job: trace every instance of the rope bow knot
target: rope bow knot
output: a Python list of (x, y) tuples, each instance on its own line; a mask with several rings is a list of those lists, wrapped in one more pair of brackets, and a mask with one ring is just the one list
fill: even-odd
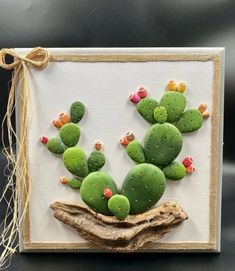
[[(50, 55), (48, 51), (40, 47), (37, 47), (32, 50), (25, 56), (21, 56), (21, 55), (17, 53), (15, 49), (5, 49), (5, 48), (0, 50), (0, 67), (1, 67), (8, 70), (14, 69), (20, 66), (22, 66), (23, 63), (28, 64), (36, 68), (41, 68), (41, 69), (45, 68), (48, 64), (49, 63)], [(11, 63), (6, 63), (6, 56), (9, 55), (13, 57), (14, 61)]]

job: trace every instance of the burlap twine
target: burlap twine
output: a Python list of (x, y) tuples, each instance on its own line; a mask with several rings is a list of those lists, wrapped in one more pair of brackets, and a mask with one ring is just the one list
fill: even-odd
[[(7, 110), (3, 120), (2, 131), (2, 137), (4, 134), (4, 122), (7, 122), (7, 134), (9, 146), (5, 146), (4, 139), (2, 140), (4, 145), (3, 150), (8, 161), (8, 166), (11, 172), (7, 177), (7, 182), (0, 200), (1, 203), (4, 199), (7, 203), (7, 209), (5, 217), (1, 224), (3, 227), (0, 240), (0, 246), (4, 248), (0, 258), (0, 267), (6, 267), (10, 262), (11, 256), (16, 250), (19, 244), (17, 240), (18, 234), (22, 224), (24, 223), (28, 209), (30, 193), (30, 183), (28, 173), (27, 150), (27, 144), (29, 123), (30, 98), (28, 71), (29, 66), (39, 69), (45, 68), (48, 64), (50, 56), (49, 52), (41, 47), (36, 47), (25, 56), (20, 55), (13, 49), (4, 49), (0, 50), (0, 67), (7, 70), (13, 70), (11, 85), (7, 107)], [(15, 108), (16, 100), (20, 107), (19, 124), (20, 128), (18, 137), (13, 126), (11, 118)], [(12, 195), (8, 201), (5, 196), (8, 190), (12, 190)], [(13, 57), (13, 62), (9, 63), (6, 62), (6, 56), (9, 55)], [(17, 154), (15, 154), (15, 149), (13, 144), (15, 138), (17, 149)], [(10, 222), (6, 221), (11, 214), (12, 218)]]

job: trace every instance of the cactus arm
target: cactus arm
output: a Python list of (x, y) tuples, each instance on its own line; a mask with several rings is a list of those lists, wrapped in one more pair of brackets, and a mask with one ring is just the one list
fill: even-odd
[(83, 117), (85, 113), (85, 108), (84, 104), (79, 101), (75, 101), (74, 104), (73, 102), (70, 108), (70, 116), (71, 122), (76, 123), (78, 123)]
[(193, 132), (201, 128), (201, 127), (203, 123), (203, 118), (202, 114), (199, 110), (195, 109), (189, 109), (185, 111), (184, 112), (177, 122), (176, 125), (176, 126), (182, 134), (183, 133), (188, 133)]
[(47, 149), (51, 152), (55, 154), (63, 154), (67, 148), (67, 146), (63, 143), (61, 139), (57, 137), (52, 137), (54, 138), (50, 138), (47, 143)]
[(166, 107), (165, 108), (167, 112), (167, 122), (172, 123), (176, 123), (174, 122), (178, 121), (185, 109), (186, 104), (186, 100), (185, 96), (181, 93), (174, 91), (169, 91), (171, 92), (166, 92), (162, 97), (160, 101), (160, 106)]
[(148, 97), (143, 99), (139, 102), (138, 103), (136, 107), (137, 108), (137, 112), (147, 121), (152, 124), (156, 123), (156, 121), (154, 117), (154, 112), (155, 108), (159, 106), (158, 102), (154, 99), (152, 98), (148, 98)]
[(182, 163), (173, 161), (175, 162), (172, 162), (168, 165), (163, 168), (162, 170), (166, 178), (167, 179), (171, 180), (176, 181), (180, 180), (184, 178), (186, 174), (186, 170), (184, 165)]
[(144, 150), (140, 142), (136, 140), (130, 141), (126, 148), (127, 153), (130, 158), (135, 162), (138, 164), (146, 162), (145, 161), (145, 157)]
[(61, 139), (65, 145), (69, 147), (73, 147), (76, 146), (79, 140), (80, 136), (80, 129), (77, 124), (71, 123), (70, 123), (63, 125), (60, 129), (59, 134)]
[(63, 185), (66, 185), (75, 190), (79, 190), (81, 186), (82, 180), (78, 178), (70, 178), (62, 177), (61, 176), (60, 181)]
[(84, 151), (81, 148), (77, 147), (69, 147), (63, 154), (63, 159), (64, 165), (69, 172), (78, 177), (82, 178), (87, 176), (89, 172), (89, 171), (86, 159), (86, 155)]
[(98, 150), (93, 150), (95, 151), (92, 151), (88, 158), (87, 162), (88, 166), (90, 172), (94, 172), (99, 170), (104, 166), (105, 162), (105, 156), (102, 152)]

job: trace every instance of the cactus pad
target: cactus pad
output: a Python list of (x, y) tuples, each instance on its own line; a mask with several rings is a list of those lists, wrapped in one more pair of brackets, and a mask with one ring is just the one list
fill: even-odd
[(97, 212), (100, 213), (107, 215), (112, 215), (108, 208), (108, 199), (104, 197), (103, 192), (105, 188), (110, 188), (113, 193), (114, 194), (112, 195), (117, 194), (117, 189), (116, 185), (111, 176), (103, 172), (95, 172), (91, 173), (86, 177), (84, 179), (81, 186), (80, 191), (81, 197), (84, 202), (92, 209)]
[(140, 115), (147, 121), (153, 124), (154, 123), (156, 123), (156, 121), (154, 117), (154, 112), (155, 108), (159, 105), (157, 101), (155, 99), (151, 98), (143, 98), (137, 105), (137, 110)]
[(80, 137), (80, 130), (78, 126), (76, 124), (72, 123), (68, 123), (63, 126), (62, 127), (60, 130), (60, 137), (64, 144), (70, 147), (71, 147), (75, 146), (78, 142)]
[(86, 160), (86, 156), (84, 151), (78, 147), (70, 147), (72, 148), (68, 148), (63, 154), (63, 158), (64, 164), (68, 171), (69, 171), (73, 174), (80, 177), (84, 177), (87, 176), (89, 170), (88, 169), (87, 161)]
[(97, 171), (103, 167), (105, 163), (105, 157), (103, 153), (99, 151), (96, 150), (94, 151), (89, 155), (88, 162), (88, 166), (90, 171), (92, 172)]
[(181, 116), (185, 109), (186, 103), (186, 99), (184, 95), (180, 93), (175, 91), (170, 91), (172, 92), (166, 92), (163, 96), (160, 101), (160, 105), (166, 108), (167, 112), (167, 122), (173, 123), (177, 121)]
[(163, 172), (166, 178), (172, 180), (181, 180), (186, 174), (186, 170), (183, 164), (178, 162), (173, 162), (167, 166), (163, 168)]
[(176, 126), (182, 133), (186, 133), (193, 132), (197, 130), (202, 126), (203, 120), (202, 114), (196, 109), (189, 109), (185, 111), (176, 124)]
[(111, 213), (116, 216), (116, 218), (120, 220), (124, 220), (128, 215), (130, 211), (130, 204), (128, 198), (122, 195), (115, 195), (111, 197), (108, 202), (108, 207)]
[(130, 141), (126, 149), (128, 154), (131, 159), (137, 163), (144, 163), (145, 161), (145, 156), (144, 151), (142, 145), (136, 140)]
[(54, 137), (56, 138), (52, 138), (48, 140), (47, 145), (48, 150), (53, 153), (58, 154), (63, 154), (67, 147), (65, 145), (60, 139), (61, 138)]
[(78, 123), (83, 117), (85, 113), (85, 107), (82, 102), (77, 101), (75, 102), (71, 105), (70, 112), (70, 117), (72, 122), (74, 123)]
[(166, 183), (165, 177), (162, 171), (157, 167), (150, 164), (144, 163), (135, 166), (130, 170), (125, 179), (121, 190), (121, 194), (125, 196), (129, 199), (130, 205), (130, 213), (134, 214), (141, 213), (145, 211), (154, 205), (161, 197), (165, 191)]
[(158, 123), (162, 123), (166, 122), (167, 118), (167, 112), (165, 108), (166, 107), (161, 106), (157, 106), (159, 107), (155, 108), (154, 113), (154, 117), (155, 119)]
[(80, 189), (82, 181), (76, 178), (71, 178), (73, 179), (69, 179), (67, 185), (72, 188), (75, 189)]
[(173, 125), (169, 123), (160, 124), (158, 123), (150, 127), (146, 135), (144, 144), (145, 154), (146, 160), (150, 163), (159, 166), (166, 166), (176, 158), (181, 151), (183, 142), (181, 132), (180, 134), (179, 130)]

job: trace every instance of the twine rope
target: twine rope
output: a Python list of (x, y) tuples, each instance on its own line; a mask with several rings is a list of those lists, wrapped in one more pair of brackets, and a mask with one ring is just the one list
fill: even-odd
[[(7, 159), (7, 169), (11, 171), (7, 176), (7, 182), (3, 192), (0, 198), (0, 203), (5, 201), (7, 205), (6, 213), (4, 218), (0, 224), (0, 228), (2, 228), (0, 238), (0, 247), (3, 248), (0, 258), (0, 269), (5, 268), (10, 264), (12, 256), (16, 251), (19, 245), (16, 241), (23, 222), (27, 213), (31, 188), (28, 176), (27, 147), (28, 131), (30, 121), (29, 117), (30, 105), (30, 97), (28, 68), (33, 67), (39, 69), (45, 68), (49, 64), (50, 55), (48, 51), (40, 47), (37, 47), (30, 51), (27, 55), (23, 56), (13, 49), (0, 49), (0, 67), (7, 70), (13, 70), (12, 78), (6, 113), (3, 119), (2, 128), (2, 133), (3, 151)], [(16, 98), (20, 108), (19, 124), (20, 128), (19, 135), (16, 133), (11, 120), (15, 109)], [(6, 146), (4, 142), (4, 126), (5, 122), (7, 126), (7, 135), (9, 146)], [(6, 61), (7, 54), (13, 57), (13, 62), (7, 63)], [(15, 138), (17, 149), (17, 155), (15, 151), (13, 144)], [(12, 194), (8, 200), (7, 198), (7, 193), (9, 190)], [(12, 217), (10, 222), (8, 217)]]

